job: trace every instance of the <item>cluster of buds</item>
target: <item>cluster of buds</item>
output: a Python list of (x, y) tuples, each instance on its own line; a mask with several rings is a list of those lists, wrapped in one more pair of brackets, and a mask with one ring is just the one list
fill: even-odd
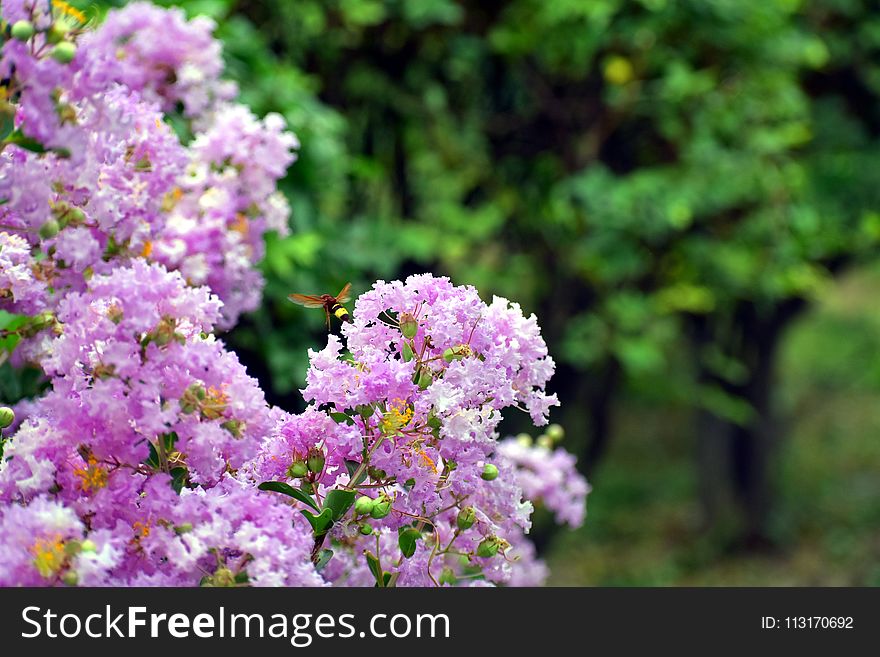
[(30, 19), (19, 19), (7, 27), (10, 38), (23, 42), (28, 42), (35, 38), (41, 39), (41, 46), (51, 48), (48, 52), (53, 59), (63, 64), (69, 64), (76, 55), (77, 49), (75, 42), (76, 38), (81, 32), (87, 21), (84, 14), (67, 3), (59, 0), (53, 0), (49, 3), (53, 10), (48, 15), (51, 19), (51, 23), (41, 19), (45, 16), (32, 15)]

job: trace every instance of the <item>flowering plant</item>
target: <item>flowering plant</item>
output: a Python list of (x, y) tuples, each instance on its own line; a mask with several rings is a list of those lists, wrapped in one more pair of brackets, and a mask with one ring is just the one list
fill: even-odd
[[(503, 410), (519, 409), (543, 426), (556, 399), (544, 391), (554, 367), (535, 320), (503, 298), (484, 303), (475, 290), (427, 274), (375, 285), (355, 303), (352, 321), (320, 351), (310, 351), (305, 412), (296, 416), (268, 405), (259, 386), (213, 331), (228, 328), (260, 302), (261, 280), (256, 269), (266, 230), (286, 231), (288, 207), (277, 188), (298, 143), (276, 114), (260, 120), (235, 101), (235, 87), (221, 80), (222, 60), (211, 22), (143, 3), (130, 4), (93, 30), (83, 15), (59, 0), (3, 0), (0, 103), (0, 361), (37, 365), (47, 384), (43, 396), (0, 411), (0, 521), (0, 585), (374, 585), (537, 584), (547, 575), (526, 536), (534, 503), (543, 503), (562, 523), (581, 524), (588, 487), (565, 451), (550, 449), (562, 430), (553, 424), (536, 446), (523, 439), (497, 440)], [(184, 144), (166, 121), (170, 111), (189, 123), (195, 138)]]

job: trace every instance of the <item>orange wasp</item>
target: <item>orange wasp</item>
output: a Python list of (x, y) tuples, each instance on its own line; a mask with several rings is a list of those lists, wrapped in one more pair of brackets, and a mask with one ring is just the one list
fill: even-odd
[(350, 312), (341, 304), (347, 303), (350, 299), (350, 293), (351, 284), (347, 283), (336, 297), (328, 294), (318, 295), (291, 294), (287, 297), (294, 303), (310, 308), (324, 308), (326, 316), (329, 331), (330, 328), (330, 317), (331, 313), (343, 322), (352, 323)]

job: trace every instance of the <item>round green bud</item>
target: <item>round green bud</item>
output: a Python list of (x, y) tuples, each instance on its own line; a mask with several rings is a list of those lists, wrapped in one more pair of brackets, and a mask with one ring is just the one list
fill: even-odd
[(461, 509), (458, 514), (456, 519), (456, 523), (459, 529), (466, 530), (473, 526), (476, 519), (476, 515), (473, 507), (468, 506)]
[(399, 322), (399, 326), (402, 334), (408, 339), (412, 339), (418, 333), (418, 323), (412, 314), (405, 312), (400, 315)]
[(387, 495), (383, 494), (380, 498), (376, 500), (374, 505), (370, 513), (371, 517), (375, 519), (382, 519), (389, 515), (391, 508), (392, 501)]
[(51, 55), (55, 60), (63, 64), (68, 64), (73, 60), (76, 54), (76, 46), (70, 42), (65, 41), (57, 44), (52, 50)]
[(71, 570), (67, 570), (62, 576), (62, 580), (66, 585), (71, 586), (77, 586), (79, 581), (78, 576), (76, 572)]
[(355, 503), (355, 512), (360, 515), (370, 515), (377, 502), (368, 496), (360, 496)]
[(417, 383), (418, 387), (422, 390), (426, 389), (430, 386), (433, 381), (433, 377), (430, 371), (426, 368), (422, 368), (420, 371)]
[(365, 522), (360, 524), (359, 530), (362, 535), (367, 536), (371, 535), (373, 532), (372, 526)]
[(493, 535), (482, 540), (477, 547), (476, 554), (479, 557), (490, 558), (495, 556), (499, 550), (500, 544), (499, 540)]
[(34, 26), (30, 21), (24, 20), (20, 20), (11, 25), (11, 36), (15, 39), (21, 41), (26, 41), (30, 39), (35, 32)]
[(516, 437), (517, 442), (522, 445), (529, 448), (532, 444), (532, 438), (530, 434), (522, 432), (524, 433), (519, 433)]
[(301, 478), (307, 476), (308, 470), (306, 463), (300, 460), (297, 460), (292, 463), (287, 470), (287, 473), (290, 478)]
[(307, 461), (308, 470), (314, 473), (319, 473), (323, 470), (325, 463), (325, 455), (319, 448), (310, 448)]
[(92, 553), (96, 551), (97, 547), (95, 543), (91, 539), (87, 539), (81, 542), (81, 551), (87, 553)]
[(51, 44), (57, 44), (64, 40), (70, 30), (64, 25), (56, 21), (51, 26), (46, 33), (46, 39)]
[(15, 419), (15, 415), (13, 410), (8, 407), (2, 406), (0, 409), (0, 429), (4, 429), (12, 425)]
[(548, 426), (545, 431), (545, 435), (554, 443), (559, 441), (564, 438), (565, 432), (562, 426), (555, 423)]
[(486, 481), (491, 481), (497, 478), (499, 474), (498, 468), (493, 464), (488, 463), (484, 465), (484, 466), (481, 478)]
[(57, 220), (51, 218), (40, 227), (39, 232), (40, 237), (44, 239), (50, 239), (56, 236), (60, 230), (60, 226)]

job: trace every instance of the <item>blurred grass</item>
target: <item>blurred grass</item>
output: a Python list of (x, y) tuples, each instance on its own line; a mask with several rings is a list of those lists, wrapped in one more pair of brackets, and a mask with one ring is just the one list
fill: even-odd
[(588, 521), (580, 530), (557, 535), (548, 553), (553, 585), (619, 586), (624, 585), (753, 585), (880, 586), (880, 305), (876, 301), (880, 280), (880, 267), (852, 272), (828, 289), (815, 309), (801, 318), (786, 337), (777, 382), (779, 412), (787, 431), (779, 461), (780, 502), (773, 520), (777, 549), (760, 553), (737, 551), (723, 532), (708, 535), (701, 531), (693, 454), (693, 434), (687, 413), (626, 402), (615, 411), (618, 432), (605, 462), (593, 478), (594, 491), (588, 501)]

